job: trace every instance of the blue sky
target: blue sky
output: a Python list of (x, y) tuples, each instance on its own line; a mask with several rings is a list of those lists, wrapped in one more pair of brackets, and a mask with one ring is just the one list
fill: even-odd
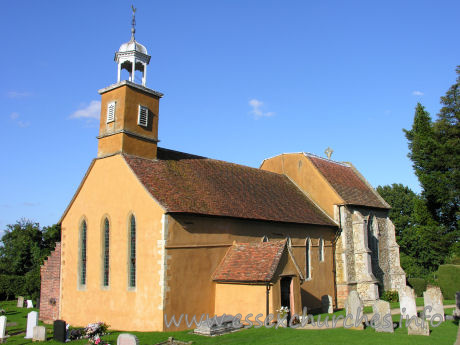
[[(374, 186), (401, 182), (419, 193), (420, 189), (407, 156), (407, 143), (401, 128), (410, 128), (416, 103), (420, 100), (434, 118), (440, 107), (439, 99), (455, 81), (455, 66), (460, 64), (460, 46), (457, 41), (460, 1), (136, 1), (137, 13), (136, 39), (146, 46), (152, 58), (148, 69), (147, 86), (165, 94), (160, 103), (160, 146), (256, 167), (266, 158), (285, 152), (309, 152), (324, 156), (324, 151), (329, 145), (334, 151), (332, 159), (352, 162)], [(2, 4), (0, 29), (4, 36), (1, 55), (2, 81), (0, 88), (0, 125), (2, 129), (0, 141), (4, 154), (0, 171), (0, 231), (23, 216), (48, 226), (58, 221), (97, 151), (99, 89), (116, 82), (115, 50), (130, 38), (131, 1), (10, 1)]]

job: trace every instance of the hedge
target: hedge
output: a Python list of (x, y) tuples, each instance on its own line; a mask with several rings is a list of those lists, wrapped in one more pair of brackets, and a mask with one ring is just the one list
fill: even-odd
[(443, 294), (444, 299), (455, 299), (455, 292), (460, 290), (460, 265), (447, 264), (439, 266), (438, 270), (435, 274), (437, 282), (439, 285)]
[(425, 279), (421, 278), (408, 278), (408, 282), (410, 286), (414, 289), (415, 293), (418, 297), (422, 297), (423, 296), (423, 292), (426, 291), (427, 283), (427, 282)]

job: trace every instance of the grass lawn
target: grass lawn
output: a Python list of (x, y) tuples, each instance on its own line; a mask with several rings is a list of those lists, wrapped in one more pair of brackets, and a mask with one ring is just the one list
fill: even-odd
[[(138, 336), (141, 345), (152, 345), (165, 340), (170, 336), (182, 341), (192, 341), (196, 344), (367, 344), (377, 345), (391, 343), (392, 345), (405, 344), (454, 344), (459, 322), (447, 321), (433, 329), (429, 337), (419, 336), (408, 336), (405, 327), (397, 328), (394, 334), (377, 333), (370, 327), (362, 331), (350, 330), (341, 328), (325, 330), (304, 330), (284, 328), (272, 328), (246, 329), (230, 334), (214, 337), (207, 337), (190, 334), (190, 331), (172, 332), (150, 332), (146, 333), (132, 332)], [(32, 310), (24, 308), (16, 308), (16, 301), (0, 302), (0, 306), (6, 310), (7, 322), (16, 322), (17, 326), (7, 326), (7, 332), (10, 336), (7, 341), (7, 345), (32, 344), (30, 339), (24, 339), (27, 320), (27, 313)], [(108, 335), (104, 336), (103, 340), (115, 345), (116, 339), (120, 332), (113, 331)], [(45, 325), (47, 329), (48, 339), (52, 339), (52, 325)], [(87, 344), (87, 339), (70, 342), (75, 345), (82, 345)], [(392, 317), (395, 322), (399, 322), (399, 314)], [(63, 344), (50, 340), (45, 344)], [(452, 309), (446, 309), (446, 314), (452, 314)], [(337, 311), (336, 316), (344, 311)], [(33, 343), (38, 345), (41, 343)]]

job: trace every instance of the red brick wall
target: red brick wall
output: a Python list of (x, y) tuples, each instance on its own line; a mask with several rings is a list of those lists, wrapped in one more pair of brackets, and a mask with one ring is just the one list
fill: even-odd
[[(46, 323), (50, 323), (59, 317), (60, 282), (61, 249), (61, 243), (57, 241), (55, 248), (44, 262), (44, 263), (41, 267), (41, 280), (40, 303), (39, 319)], [(54, 298), (55, 304), (51, 303)]]

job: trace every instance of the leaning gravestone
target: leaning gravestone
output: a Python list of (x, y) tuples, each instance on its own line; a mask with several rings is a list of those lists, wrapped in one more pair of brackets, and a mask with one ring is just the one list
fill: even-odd
[(428, 321), (418, 317), (413, 319), (410, 323), (408, 327), (408, 335), (420, 335), (429, 336), (430, 334), (429, 325)]
[(17, 305), (18, 308), (23, 308), (24, 304), (24, 297), (22, 296), (18, 296)]
[(0, 316), (0, 343), (1, 343), (5, 342), (6, 338), (6, 334), (7, 318), (6, 316)]
[[(430, 319), (436, 314), (438, 314), (443, 318), (440, 320), (445, 321), (444, 312), (443, 300), (443, 296), (440, 288), (436, 286), (429, 286), (423, 294), (424, 300), (424, 305), (427, 315), (431, 317), (429, 318), (425, 315), (425, 319)], [(433, 309), (430, 311), (426, 310), (427, 307), (431, 307)]]
[(127, 333), (123, 333), (119, 335), (117, 339), (117, 345), (139, 345), (139, 341), (137, 337), (134, 335)]
[(27, 323), (27, 327), (25, 339), (32, 339), (33, 337), (33, 328), (38, 325), (38, 312), (34, 311), (33, 311), (29, 313), (28, 312)]
[(46, 328), (43, 326), (35, 326), (33, 329), (33, 336), (32, 340), (35, 341), (46, 341)]
[(383, 332), (394, 333), (394, 331), (389, 302), (381, 300), (377, 300), (373, 306), (373, 314), (379, 316), (374, 327), (376, 332)]
[(414, 290), (408, 286), (406, 286), (399, 290), (400, 310), (402, 318), (406, 318), (406, 315), (410, 318), (414, 316), (417, 316), (417, 312), (415, 298)]
[(330, 295), (323, 295), (321, 299), (322, 305), (322, 313), (327, 313), (331, 314), (333, 313), (333, 309), (332, 298)]
[(344, 322), (344, 327), (347, 328), (362, 330), (365, 329), (361, 321), (357, 326), (356, 323), (363, 315), (363, 310), (364, 306), (362, 300), (361, 300), (357, 291), (351, 291), (348, 296), (345, 304), (346, 310), (346, 319)]
[(27, 308), (33, 308), (33, 304), (32, 300), (28, 300), (26, 301), (27, 303)]

